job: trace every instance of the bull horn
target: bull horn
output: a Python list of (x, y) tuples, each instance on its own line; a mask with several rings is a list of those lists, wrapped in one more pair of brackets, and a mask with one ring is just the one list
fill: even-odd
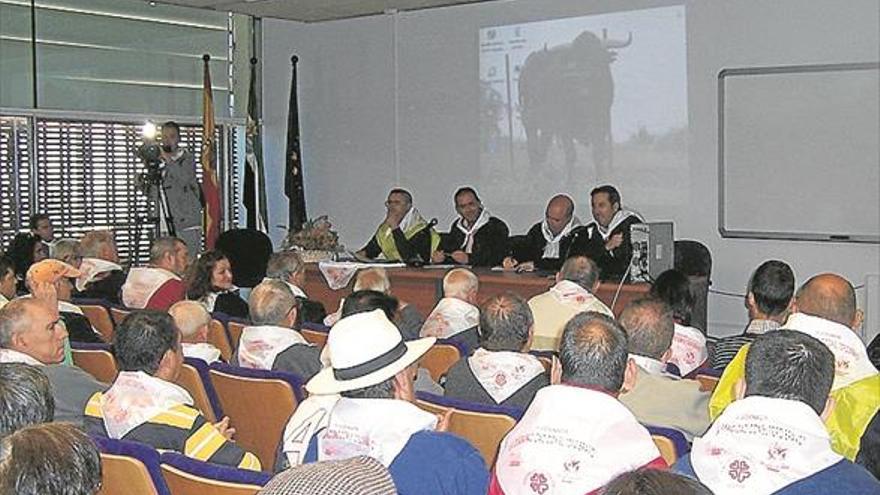
[(619, 49), (624, 48), (628, 46), (632, 43), (632, 31), (628, 32), (628, 36), (626, 40), (612, 40), (607, 38), (607, 29), (603, 29), (603, 34), (602, 43), (604, 48), (609, 49)]

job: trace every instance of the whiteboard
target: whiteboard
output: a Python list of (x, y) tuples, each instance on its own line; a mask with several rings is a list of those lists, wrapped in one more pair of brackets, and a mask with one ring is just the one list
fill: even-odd
[(724, 69), (719, 74), (719, 230), (723, 237), (735, 237), (880, 243), (880, 99), (880, 63), (848, 64)]

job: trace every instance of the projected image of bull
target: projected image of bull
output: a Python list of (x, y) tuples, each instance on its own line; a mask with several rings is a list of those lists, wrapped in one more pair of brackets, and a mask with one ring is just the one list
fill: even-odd
[(628, 33), (625, 40), (608, 39), (607, 29), (603, 29), (600, 37), (590, 31), (584, 31), (571, 42), (534, 51), (527, 56), (521, 68), (518, 84), (519, 110), (526, 137), (529, 162), (533, 170), (545, 164), (551, 146), (560, 146), (564, 154), (567, 179), (572, 180), (577, 159), (576, 143), (589, 147), (597, 174), (604, 175), (609, 171), (613, 161), (613, 142), (611, 132), (611, 107), (614, 101), (614, 82), (612, 77), (611, 66), (620, 51), (633, 43), (632, 32)]

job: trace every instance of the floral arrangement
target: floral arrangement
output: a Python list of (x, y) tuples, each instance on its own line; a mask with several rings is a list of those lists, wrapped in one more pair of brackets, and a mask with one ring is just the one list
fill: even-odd
[(289, 232), (283, 244), (283, 249), (292, 249), (302, 251), (323, 251), (336, 252), (341, 250), (342, 248), (339, 244), (338, 234), (332, 229), (332, 225), (327, 216), (323, 215), (304, 223), (299, 231), (295, 232)]

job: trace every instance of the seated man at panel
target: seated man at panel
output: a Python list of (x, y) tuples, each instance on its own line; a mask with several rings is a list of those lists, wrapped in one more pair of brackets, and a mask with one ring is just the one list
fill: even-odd
[(258, 458), (232, 442), (227, 417), (215, 425), (208, 422), (200, 412), (193, 407), (193, 400), (187, 391), (174, 383), (178, 377), (183, 361), (180, 343), (180, 334), (169, 314), (152, 310), (134, 311), (118, 326), (114, 335), (114, 351), (120, 372), (113, 384), (106, 392), (93, 394), (85, 409), (86, 427), (90, 433), (111, 438), (140, 442), (158, 449), (178, 452), (197, 460), (259, 471), (261, 466)]
[(11, 300), (15, 298), (17, 281), (15, 273), (15, 266), (13, 260), (8, 256), (0, 254), (0, 310)]
[(23, 363), (40, 367), (49, 379), (55, 403), (55, 420), (82, 424), (85, 405), (94, 393), (105, 389), (107, 385), (97, 381), (90, 375), (76, 366), (60, 364), (64, 357), (64, 342), (67, 337), (67, 332), (59, 319), (57, 307), (49, 307), (46, 302), (32, 298), (22, 298), (10, 302), (0, 312), (0, 363)]
[(705, 431), (710, 424), (708, 409), (710, 393), (700, 391), (699, 381), (685, 380), (666, 372), (666, 361), (669, 355), (674, 333), (672, 311), (661, 301), (650, 297), (627, 304), (618, 320), (628, 335), (628, 350), (630, 358), (639, 368), (634, 386), (620, 396), (620, 401), (630, 409), (640, 422), (650, 425), (673, 428), (682, 432), (689, 440)]
[(103, 299), (116, 304), (121, 303), (120, 294), (122, 286), (126, 279), (126, 274), (120, 264), (117, 247), (111, 230), (95, 230), (85, 234), (80, 241), (80, 248), (83, 260), (79, 270), (83, 273), (77, 280), (76, 285), (78, 296), (83, 297)]
[(716, 342), (710, 359), (712, 367), (717, 370), (723, 370), (744, 344), (752, 342), (757, 336), (779, 328), (787, 319), (792, 308), (795, 283), (794, 275), (789, 265), (782, 261), (770, 260), (761, 264), (752, 275), (748, 283), (748, 292), (744, 302), (749, 314), (749, 322), (743, 334), (721, 338)]
[(38, 367), (20, 363), (0, 363), (0, 439), (24, 427), (53, 421), (55, 405), (50, 386), (47, 376)]
[(532, 336), (533, 324), (532, 314), (526, 301), (519, 296), (511, 293), (505, 293), (491, 298), (483, 304), (480, 310), (480, 347), (469, 357), (463, 357), (449, 369), (445, 386), (445, 396), (492, 405), (512, 406), (526, 409), (538, 391), (549, 384), (549, 377), (539, 359), (528, 353)]
[(425, 263), (429, 261), (432, 253), (437, 249), (440, 243), (440, 235), (424, 219), (419, 212), (413, 205), (412, 195), (404, 189), (396, 188), (391, 190), (385, 203), (386, 209), (386, 217), (366, 246), (356, 253), (360, 256), (372, 259), (381, 256), (386, 260), (401, 261), (420, 260)]
[(735, 388), (737, 400), (728, 406), (705, 435), (694, 440), (692, 451), (676, 464), (676, 469), (697, 478), (717, 494), (740, 493), (752, 495), (777, 494), (880, 494), (880, 482), (863, 469), (832, 450), (830, 437), (822, 421), (836, 405), (829, 395), (834, 377), (835, 358), (827, 347), (816, 339), (798, 331), (778, 331), (759, 336), (751, 345), (745, 365), (745, 380), (739, 379)]
[(479, 345), (479, 308), (475, 305), (479, 286), (478, 277), (472, 272), (463, 268), (457, 268), (448, 272), (443, 279), (443, 292), (444, 296), (437, 304), (425, 321), (420, 333), (421, 337), (434, 337), (440, 339), (452, 339), (467, 347), (468, 353)]
[(327, 314), (321, 302), (310, 300), (302, 288), (305, 284), (306, 278), (306, 266), (299, 254), (294, 251), (282, 251), (271, 254), (266, 269), (266, 278), (284, 281), (299, 301), (301, 306), (300, 317), (301, 322), (321, 323)]
[(628, 360), (626, 333), (611, 317), (593, 312), (577, 314), (565, 327), (560, 351), (561, 383), (554, 377), (554, 384), (539, 391), (523, 417), (504, 439), (500, 447), (489, 495), (521, 495), (539, 493), (594, 494), (619, 474), (645, 466), (663, 468), (667, 467), (649, 433), (617, 398), (620, 391), (631, 387), (637, 372), (633, 363)]
[(572, 254), (584, 254), (589, 238), (580, 226), (580, 221), (574, 214), (575, 205), (571, 197), (565, 194), (560, 194), (553, 197), (546, 207), (544, 220), (532, 226), (526, 235), (524, 241), (517, 245), (511, 245), (512, 254), (504, 259), (503, 266), (507, 269), (514, 268), (518, 271), (532, 271), (536, 269), (555, 272), (559, 270), (567, 257)]
[(666, 303), (673, 310), (673, 318), (675, 323), (673, 341), (668, 362), (673, 364), (678, 368), (680, 376), (686, 376), (705, 365), (708, 359), (707, 338), (700, 329), (690, 326), (696, 300), (691, 290), (688, 278), (678, 270), (667, 270), (659, 275), (651, 287), (650, 294)]
[(295, 328), (300, 303), (286, 284), (278, 280), (270, 279), (262, 282), (251, 292), (249, 300), (249, 310), (253, 325), (244, 328), (233, 364), (248, 368), (285, 371), (294, 373), (306, 380), (312, 377), (321, 369), (320, 350), (305, 340)]
[(51, 284), (54, 288), (57, 299), (59, 315), (67, 331), (70, 342), (97, 343), (105, 342), (100, 335), (92, 326), (89, 319), (85, 316), (81, 308), (71, 303), (73, 282), (81, 273), (73, 267), (61, 261), (54, 259), (46, 259), (31, 265), (27, 273), (26, 282), (30, 291), (34, 293), (37, 287), (42, 284)]
[(220, 360), (221, 353), (219, 349), (208, 342), (208, 333), (212, 318), (202, 303), (194, 301), (180, 301), (171, 306), (168, 312), (172, 317), (181, 334), (181, 344), (184, 357), (197, 358), (202, 360), (209, 364)]
[(131, 268), (125, 283), (122, 288), (122, 300), (126, 307), (136, 309), (154, 309), (166, 312), (174, 302), (186, 299), (186, 288), (182, 278), (186, 271), (189, 261), (189, 255), (186, 244), (180, 239), (173, 237), (163, 237), (154, 241), (150, 249), (150, 258), (148, 266)]
[(331, 367), (326, 368), (306, 384), (309, 394), (342, 394), (330, 412), (328, 425), (310, 438), (305, 458), (306, 462), (344, 459), (360, 455), (372, 456), (389, 470), (400, 495), (468, 495), (486, 493), (488, 475), (482, 456), (465, 440), (442, 431), (445, 427), (438, 424), (438, 417), (422, 410), (414, 405), (413, 377), (417, 360), (429, 350), (436, 339), (428, 338), (407, 342), (402, 341), (399, 331), (380, 310), (343, 317), (330, 332), (327, 344)]
[(432, 255), (432, 263), (452, 262), (466, 265), (490, 267), (500, 265), (508, 251), (508, 240), (509, 230), (504, 221), (492, 216), (484, 208), (474, 189), (469, 187), (461, 187), (455, 194), (454, 198), (456, 210), (459, 216), (452, 224), (448, 233), (441, 236), (440, 250), (434, 251)]
[[(856, 308), (855, 290), (846, 279), (834, 274), (822, 274), (813, 277), (800, 287), (795, 296), (795, 311), (780, 330), (799, 330), (817, 339), (827, 346), (835, 357), (834, 378), (830, 395), (838, 404), (824, 420), (832, 439), (832, 447), (836, 452), (866, 468), (880, 480), (880, 392), (880, 375), (870, 362), (865, 346), (855, 332), (862, 324), (862, 312)], [(746, 344), (737, 354), (725, 370), (710, 400), (710, 415), (715, 419), (735, 397), (735, 384), (745, 374), (745, 365), (750, 346)]]
[(630, 226), (644, 221), (636, 212), (628, 210), (622, 207), (620, 194), (614, 186), (606, 185), (594, 189), (590, 192), (593, 221), (585, 227), (590, 240), (591, 247), (588, 254), (596, 261), (600, 268), (604, 279), (620, 279), (628, 272), (632, 252)]
[(556, 284), (548, 291), (530, 299), (529, 304), (535, 320), (534, 336), (530, 347), (535, 350), (558, 350), (563, 330), (568, 321), (578, 313), (589, 311), (595, 311), (613, 317), (611, 310), (594, 295), (599, 286), (599, 270), (592, 260), (583, 256), (575, 256), (566, 260), (556, 277)]

